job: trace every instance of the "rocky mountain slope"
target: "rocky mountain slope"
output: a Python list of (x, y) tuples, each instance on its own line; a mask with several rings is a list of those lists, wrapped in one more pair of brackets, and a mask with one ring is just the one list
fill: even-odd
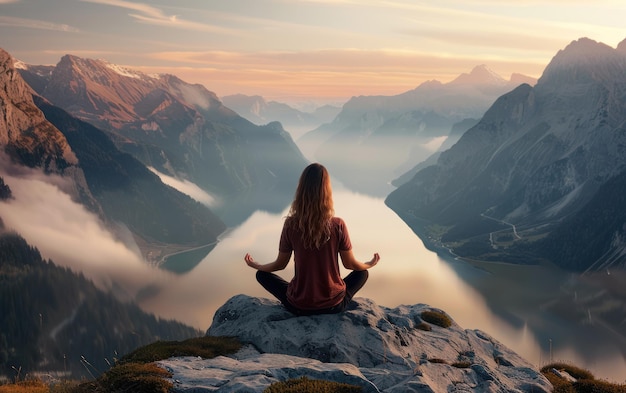
[(130, 153), (146, 165), (168, 175), (191, 181), (214, 195), (231, 197), (235, 194), (252, 189), (273, 189), (288, 183), (290, 189), (306, 163), (302, 155), (287, 132), (277, 122), (262, 126), (254, 125), (223, 105), (215, 94), (200, 85), (189, 84), (172, 75), (148, 75), (99, 60), (86, 59), (66, 54), (52, 70), (41, 67), (23, 66), (20, 72), (42, 96), (71, 114), (109, 133), (120, 150)]
[[(477, 125), (467, 131), (455, 145), (441, 154), (437, 163), (421, 170), (408, 182), (389, 195), (386, 203), (409, 223), (419, 218), (438, 225), (437, 233), (429, 233), (453, 249), (458, 255), (481, 259), (513, 261), (525, 263), (547, 260), (568, 269), (578, 270), (619, 267), (625, 266), (624, 217), (621, 200), (614, 192), (622, 186), (626, 165), (626, 54), (624, 41), (616, 49), (583, 37), (573, 42), (555, 55), (535, 87), (525, 84), (499, 98), (488, 110)], [(423, 230), (423, 224), (418, 224), (415, 229)]]
[(343, 313), (305, 317), (295, 317), (274, 300), (237, 295), (225, 303), (216, 313), (207, 335), (236, 337), (249, 347), (233, 357), (222, 357), (206, 360), (195, 358), (174, 358), (158, 363), (172, 372), (177, 390), (205, 389), (205, 391), (233, 392), (243, 390), (260, 392), (273, 382), (305, 376), (311, 379), (323, 379), (360, 386), (364, 392), (435, 392), (456, 391), (479, 392), (551, 392), (552, 386), (535, 367), (483, 331), (460, 328), (445, 312), (423, 305), (402, 306), (392, 309), (380, 306), (366, 298), (355, 298), (351, 308)]
[(534, 82), (531, 78), (515, 75), (508, 81), (502, 78), (485, 66), (476, 66), (470, 73), (461, 75), (449, 83), (434, 81), (425, 82), (413, 90), (394, 96), (368, 96), (354, 97), (346, 103), (332, 123), (324, 125), (298, 139), (299, 144), (307, 155), (327, 164), (334, 174), (343, 182), (358, 190), (385, 196), (391, 189), (386, 184), (434, 153), (449, 136), (456, 141), (457, 135), (450, 135), (453, 125), (468, 119), (479, 119), (497, 97), (511, 90), (523, 81)]
[(50, 104), (39, 96), (34, 100), (48, 120), (62, 131), (79, 161), (79, 166), (83, 170), (89, 189), (100, 207), (104, 220), (113, 223), (122, 223), (131, 230), (145, 257), (152, 262), (158, 262), (165, 252), (208, 244), (215, 241), (226, 228), (225, 224), (207, 207), (171, 187), (166, 185), (140, 162), (127, 153), (120, 152), (104, 132), (87, 123), (75, 118), (63, 110)]
[[(171, 246), (175, 250), (214, 242), (219, 234), (225, 229), (225, 224), (206, 207), (166, 185), (141, 163), (128, 154), (120, 152), (105, 134), (93, 126), (77, 119), (43, 99), (36, 97), (37, 105), (33, 99), (33, 92), (15, 69), (10, 55), (2, 50), (0, 57), (2, 67), (0, 75), (0, 106), (4, 115), (0, 124), (0, 146), (8, 159), (2, 162), (1, 172), (19, 175), (22, 167), (41, 169), (46, 174), (54, 174), (70, 180), (59, 185), (65, 193), (94, 213), (114, 232), (122, 226), (130, 230), (146, 256), (150, 254), (154, 263), (162, 256), (160, 250)], [(50, 183), (59, 183), (53, 177), (43, 177)]]
[(78, 166), (78, 160), (63, 134), (45, 119), (44, 115), (37, 109), (32, 100), (31, 89), (23, 80), (15, 68), (13, 58), (5, 51), (0, 48), (0, 112), (2, 116), (0, 123), (0, 146), (9, 159), (30, 168), (38, 168), (49, 174), (65, 175), (73, 179), (74, 190), (65, 190), (71, 192), (76, 199), (83, 194), (83, 201), (88, 202), (90, 194), (84, 180), (84, 174)]

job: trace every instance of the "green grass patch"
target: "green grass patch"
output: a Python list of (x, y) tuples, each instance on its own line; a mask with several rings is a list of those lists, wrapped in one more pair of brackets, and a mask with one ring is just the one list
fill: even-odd
[(451, 326), (452, 322), (451, 318), (446, 314), (444, 312), (431, 310), (421, 312), (421, 318), (425, 321), (440, 327), (447, 328)]
[(263, 393), (355, 393), (362, 392), (362, 388), (358, 386), (335, 382), (319, 380), (312, 380), (302, 376), (301, 378), (293, 379), (287, 381), (274, 383), (264, 390)]
[(217, 356), (230, 354), (234, 353), (240, 349), (241, 345), (237, 339), (228, 337), (217, 337), (205, 336), (179, 341), (158, 341), (140, 348), (126, 355), (120, 359), (120, 363), (132, 362), (147, 363), (166, 359), (171, 357), (192, 356), (198, 356), (204, 358), (213, 358)]

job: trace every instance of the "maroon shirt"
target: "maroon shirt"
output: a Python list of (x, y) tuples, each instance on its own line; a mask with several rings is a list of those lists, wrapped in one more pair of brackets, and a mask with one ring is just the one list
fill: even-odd
[(295, 275), (288, 285), (287, 298), (292, 305), (302, 310), (312, 310), (328, 308), (341, 303), (345, 294), (345, 284), (340, 274), (338, 257), (339, 251), (346, 251), (352, 248), (347, 228), (344, 221), (340, 218), (334, 216), (331, 220), (331, 237), (319, 248), (306, 249), (303, 244), (302, 233), (293, 225), (288, 225), (288, 218), (282, 230), (279, 246), (279, 252), (293, 252), (295, 263)]

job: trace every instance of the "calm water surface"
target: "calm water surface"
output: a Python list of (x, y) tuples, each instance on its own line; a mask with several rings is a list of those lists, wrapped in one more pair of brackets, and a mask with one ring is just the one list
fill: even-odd
[[(445, 310), (464, 328), (484, 330), (537, 366), (543, 365), (552, 359), (569, 361), (592, 370), (597, 377), (623, 382), (626, 378), (626, 360), (615, 344), (615, 338), (603, 333), (602, 329), (589, 324), (570, 324), (546, 312), (542, 305), (550, 302), (550, 298), (558, 294), (559, 283), (568, 280), (567, 273), (541, 269), (534, 267), (500, 266), (504, 276), (500, 277), (449, 257), (444, 259), (425, 248), (422, 242), (400, 218), (384, 204), (383, 199), (357, 194), (334, 184), (335, 213), (347, 222), (356, 258), (368, 260), (375, 251), (381, 254), (381, 262), (370, 271), (370, 280), (357, 296), (368, 297), (380, 305), (392, 308), (404, 304), (424, 303)], [(210, 326), (215, 311), (232, 296), (243, 293), (253, 296), (272, 297), (255, 282), (254, 270), (244, 265), (243, 256), (249, 251), (259, 262), (269, 262), (275, 259), (285, 210), (280, 215), (257, 211), (240, 225), (224, 234), (221, 240), (199, 264), (186, 273), (172, 276), (155, 295), (142, 301), (142, 307), (163, 317), (174, 318), (204, 330)], [(288, 281), (293, 274), (293, 260), (281, 274)]]

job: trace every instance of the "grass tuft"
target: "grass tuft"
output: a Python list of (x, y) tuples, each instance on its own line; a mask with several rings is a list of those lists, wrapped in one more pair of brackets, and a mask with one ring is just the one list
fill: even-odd
[(432, 329), (432, 328), (428, 323), (421, 321), (416, 327), (417, 329), (425, 331), (431, 331)]
[(440, 327), (447, 328), (451, 326), (452, 322), (451, 318), (446, 314), (444, 312), (431, 310), (421, 312), (421, 318), (425, 321)]
[[(626, 393), (626, 384), (617, 384), (595, 379), (594, 375), (587, 370), (567, 363), (551, 363), (541, 368), (541, 372), (550, 382), (554, 388), (553, 393)], [(577, 380), (573, 382), (560, 377), (553, 372), (553, 369), (567, 373), (571, 376)]]
[(362, 388), (358, 386), (335, 382), (319, 380), (311, 380), (306, 377), (300, 377), (302, 378), (293, 379), (282, 382), (277, 382), (272, 384), (263, 391), (263, 393), (355, 393), (362, 392)]
[(19, 382), (4, 385), (0, 385), (0, 393), (49, 393), (49, 387), (40, 380), (25, 380), (23, 381), (17, 381)]
[(542, 367), (540, 371), (543, 373), (549, 372), (555, 375), (550, 371), (553, 369), (566, 372), (574, 378), (578, 380), (584, 379), (588, 379), (592, 380), (595, 379), (594, 375), (589, 371), (580, 367), (566, 363), (559, 362), (561, 363), (552, 363)]
[(120, 393), (125, 392), (148, 393), (167, 393), (174, 386), (167, 378), (171, 377), (171, 374), (154, 363), (128, 363), (115, 366), (96, 380), (80, 385), (73, 393), (85, 393), (89, 392), (98, 393)]

